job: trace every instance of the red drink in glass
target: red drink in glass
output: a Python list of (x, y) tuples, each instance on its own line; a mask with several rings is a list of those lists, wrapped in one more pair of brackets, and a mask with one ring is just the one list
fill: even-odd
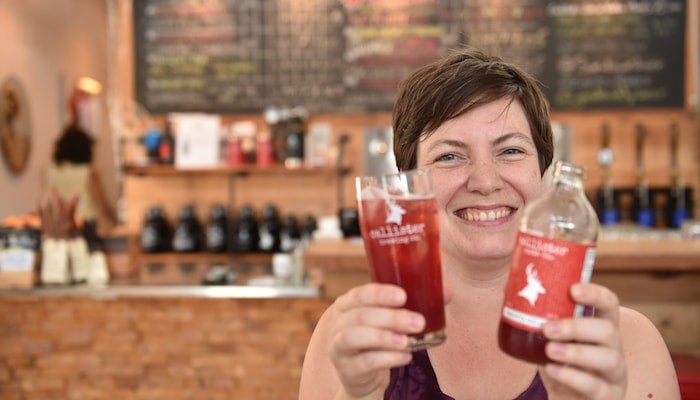
[(436, 200), (431, 194), (418, 196), (381, 198), (368, 199), (361, 198), (359, 204), (360, 225), (373, 281), (398, 285), (404, 288), (407, 294), (406, 308), (421, 313), (427, 319), (424, 331), (412, 338), (411, 350), (416, 350), (440, 343), (445, 339), (444, 331), (445, 321), (439, 241), (439, 229)]

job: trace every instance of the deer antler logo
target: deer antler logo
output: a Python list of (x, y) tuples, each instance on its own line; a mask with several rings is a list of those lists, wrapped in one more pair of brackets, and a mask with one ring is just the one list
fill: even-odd
[(534, 263), (530, 263), (526, 268), (527, 281), (527, 285), (523, 289), (518, 292), (518, 296), (525, 298), (531, 306), (534, 306), (540, 294), (545, 294), (546, 290), (542, 284), (538, 276), (537, 271), (534, 270)]
[(406, 212), (406, 210), (394, 202), (393, 200), (389, 199), (386, 203), (389, 208), (385, 223), (394, 223), (398, 225), (402, 225), (402, 217)]

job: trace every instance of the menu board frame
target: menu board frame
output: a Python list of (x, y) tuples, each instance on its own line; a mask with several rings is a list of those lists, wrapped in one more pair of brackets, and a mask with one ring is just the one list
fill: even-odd
[(683, 108), (685, 104), (685, 55), (687, 0), (609, 0), (601, 3), (582, 0), (516, 0), (496, 3), (486, 0), (303, 0), (201, 0), (195, 7), (188, 0), (141, 0), (134, 3), (134, 26), (136, 102), (153, 114), (172, 112), (259, 113), (267, 107), (304, 106), (311, 112), (340, 113), (390, 111), (401, 80), (417, 67), (471, 44), (525, 68), (538, 79), (554, 110), (657, 108)]

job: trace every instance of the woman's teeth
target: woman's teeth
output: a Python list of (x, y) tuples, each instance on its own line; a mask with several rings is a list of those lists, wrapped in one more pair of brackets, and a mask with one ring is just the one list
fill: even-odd
[(506, 217), (510, 215), (512, 211), (510, 208), (502, 208), (497, 210), (483, 211), (466, 211), (466, 219), (469, 221), (494, 221), (498, 219)]

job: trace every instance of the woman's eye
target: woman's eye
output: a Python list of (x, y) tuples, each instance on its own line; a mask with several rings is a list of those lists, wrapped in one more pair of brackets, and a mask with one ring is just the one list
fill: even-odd
[(436, 161), (450, 161), (455, 160), (457, 159), (456, 155), (452, 154), (445, 154), (436, 158)]
[(524, 154), (524, 151), (521, 150), (516, 148), (507, 148), (509, 149), (505, 149), (502, 153), (506, 155), (515, 155)]

